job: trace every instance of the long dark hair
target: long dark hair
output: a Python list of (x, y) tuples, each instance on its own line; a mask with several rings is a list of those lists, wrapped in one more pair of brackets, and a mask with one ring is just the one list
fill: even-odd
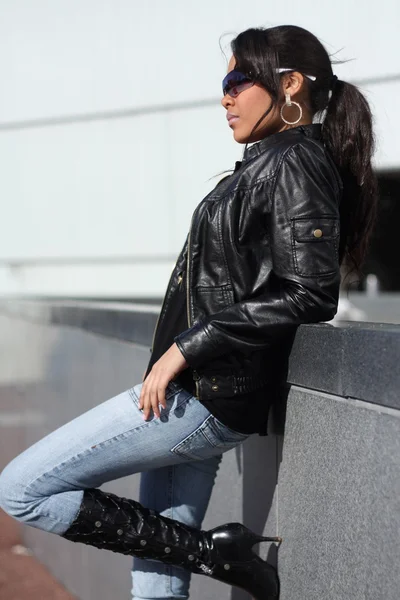
[(332, 64), (341, 61), (331, 61), (329, 54), (317, 37), (307, 30), (298, 26), (285, 25), (269, 28), (251, 28), (239, 34), (230, 44), (236, 62), (235, 68), (247, 74), (261, 83), (272, 97), (272, 105), (254, 126), (253, 131), (278, 103), (281, 95), (281, 75), (276, 72), (277, 67), (288, 68), (317, 77), (314, 82), (305, 77), (304, 81), (308, 88), (312, 114), (325, 115), (322, 125), (322, 135), (325, 146), (330, 153), (342, 176), (344, 187), (344, 192), (340, 207), (341, 239), (340, 254), (348, 270), (346, 276), (354, 271), (361, 276), (361, 267), (365, 259), (377, 213), (378, 188), (377, 179), (372, 169), (371, 160), (375, 146), (370, 107), (365, 97), (356, 86), (333, 77)]

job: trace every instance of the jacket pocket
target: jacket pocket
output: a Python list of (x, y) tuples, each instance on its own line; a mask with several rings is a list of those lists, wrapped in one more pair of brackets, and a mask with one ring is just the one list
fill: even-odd
[(317, 217), (299, 217), (291, 219), (291, 238), (294, 267), (295, 271), (298, 275), (310, 277), (317, 277), (323, 275), (335, 274), (339, 267), (339, 243), (340, 229), (339, 218), (335, 216), (321, 216)]
[(222, 286), (196, 286), (193, 292), (197, 309), (206, 315), (215, 313), (229, 306), (234, 303), (234, 297), (232, 287), (229, 285), (224, 285)]
[(192, 460), (203, 460), (223, 453), (235, 447), (249, 437), (249, 434), (240, 433), (229, 428), (216, 419), (213, 415), (209, 415), (203, 423), (188, 436), (171, 449), (172, 452), (182, 457)]

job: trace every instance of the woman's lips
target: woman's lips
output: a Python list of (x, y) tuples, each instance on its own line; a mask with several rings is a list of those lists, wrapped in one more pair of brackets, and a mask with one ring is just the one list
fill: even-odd
[(232, 124), (239, 120), (239, 117), (231, 113), (227, 113), (226, 117), (228, 121), (229, 126), (230, 126), (234, 125)]

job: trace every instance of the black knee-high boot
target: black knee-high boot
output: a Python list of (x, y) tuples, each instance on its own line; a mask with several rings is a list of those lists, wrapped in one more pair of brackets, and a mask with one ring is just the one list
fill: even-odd
[(185, 568), (195, 573), (203, 574), (246, 590), (257, 600), (271, 600), (279, 597), (279, 579), (275, 568), (256, 555), (252, 550), (253, 545), (261, 541), (281, 542), (280, 537), (265, 537), (257, 535), (240, 523), (230, 523), (205, 531), (193, 528), (144, 507), (138, 502), (93, 488), (85, 490), (79, 513), (74, 521), (62, 537), (75, 542), (79, 542), (125, 554), (154, 559), (166, 563)]

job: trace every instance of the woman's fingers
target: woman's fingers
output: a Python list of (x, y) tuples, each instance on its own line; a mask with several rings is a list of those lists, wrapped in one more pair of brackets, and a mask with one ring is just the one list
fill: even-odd
[(147, 385), (147, 382), (146, 382), (142, 384), (138, 405), (138, 407), (141, 411), (143, 408), (144, 401), (145, 395), (145, 389)]
[(144, 419), (148, 419), (152, 410), (155, 416), (159, 418), (160, 414), (159, 404), (166, 409), (165, 391), (169, 382), (174, 379), (183, 370), (188, 367), (185, 359), (175, 343), (174, 343), (153, 366), (143, 383), (139, 403), (139, 408), (143, 411)]
[(151, 410), (151, 406), (150, 397), (148, 394), (146, 394), (143, 399), (141, 408), (143, 413), (143, 417), (146, 421), (149, 418)]
[(166, 409), (165, 391), (168, 383), (160, 383), (148, 377), (142, 387), (138, 405), (139, 409), (143, 411), (143, 417), (146, 421), (150, 418), (152, 410), (155, 417), (160, 419), (160, 412), (159, 405)]
[(165, 394), (168, 383), (165, 385), (159, 386), (158, 389), (158, 405), (160, 405), (165, 409), (167, 408)]
[(145, 417), (147, 421), (147, 419), (150, 415), (151, 410), (152, 408), (155, 417), (159, 419), (160, 415), (158, 404), (158, 399), (157, 388), (152, 388), (151, 392), (150, 393), (150, 401), (149, 412), (147, 416)]

